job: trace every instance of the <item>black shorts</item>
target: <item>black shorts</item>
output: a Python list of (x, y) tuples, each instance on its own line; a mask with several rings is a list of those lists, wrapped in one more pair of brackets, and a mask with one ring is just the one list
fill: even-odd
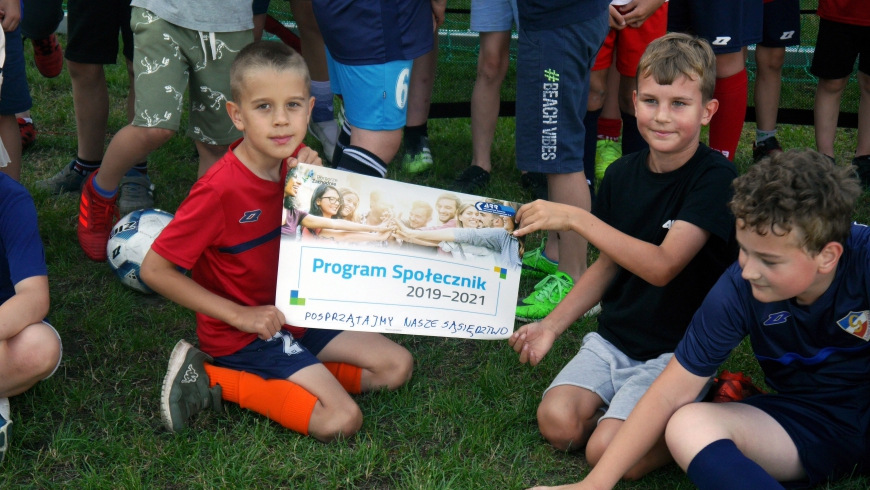
[(762, 42), (763, 0), (670, 0), (668, 9), (668, 31), (689, 33), (705, 39), (710, 43), (715, 54), (725, 54), (739, 51), (745, 46)]
[(300, 370), (311, 365), (321, 363), (316, 357), (325, 346), (343, 331), (338, 330), (316, 329), (307, 329), (302, 337), (297, 339), (292, 336), (289, 331), (281, 330), (279, 335), (267, 341), (257, 339), (233, 354), (213, 358), (215, 365), (254, 374), (265, 379), (286, 379)]
[[(856, 405), (854, 400), (845, 399), (834, 403), (820, 403), (803, 396), (774, 394), (764, 394), (745, 399), (738, 402), (760, 409), (776, 420), (785, 430), (796, 446), (801, 463), (807, 475), (804, 480), (784, 483), (787, 488), (798, 488), (812, 486), (825, 481), (834, 480), (852, 475), (867, 474), (870, 469), (870, 448), (867, 431), (868, 427), (866, 410), (852, 408)], [(861, 399), (860, 405), (866, 403)]]
[(795, 46), (800, 44), (800, 0), (773, 0), (763, 4), (763, 37), (760, 45), (767, 47), (780, 47)]
[(123, 41), (123, 54), (127, 60), (133, 60), (133, 37), (130, 24), (131, 0), (68, 0), (68, 42), (65, 52), (65, 58), (73, 62), (91, 64), (116, 64), (119, 46), (119, 31)]
[(870, 26), (857, 26), (824, 19), (820, 19), (818, 36), (810, 72), (816, 77), (829, 80), (846, 78), (851, 74), (858, 58), (858, 70), (865, 74), (870, 74)]

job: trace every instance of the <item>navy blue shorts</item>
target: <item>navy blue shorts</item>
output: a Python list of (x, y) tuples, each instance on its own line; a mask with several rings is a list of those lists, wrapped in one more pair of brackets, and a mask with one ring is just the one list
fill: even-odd
[(270, 0), (253, 0), (252, 7), (252, 12), (254, 16), (268, 13), (270, 2)]
[(5, 33), (6, 49), (6, 58), (2, 70), (3, 79), (0, 91), (0, 115), (11, 115), (29, 110), (33, 106), (26, 77), (26, 73), (22, 39), (20, 26), (13, 31)]
[(796, 446), (801, 463), (808, 476), (804, 480), (784, 483), (787, 488), (798, 488), (812, 486), (822, 482), (852, 475), (867, 474), (870, 469), (870, 449), (867, 431), (867, 413), (851, 408), (864, 402), (857, 403), (853, 400), (824, 404), (793, 395), (765, 394), (745, 399), (738, 402), (758, 408), (774, 418), (786, 431)]
[(583, 122), (587, 107), (590, 75), (597, 54), (609, 30), (607, 10), (602, 9), (602, 16), (547, 30), (534, 31), (525, 29), (520, 24), (517, 63), (516, 114), (516, 150), (517, 166), (520, 170), (554, 174), (583, 172), (584, 142), (585, 128)]
[(763, 4), (763, 36), (760, 45), (767, 47), (780, 47), (795, 46), (800, 44), (800, 0), (774, 0)]
[(668, 31), (689, 33), (707, 40), (711, 45), (715, 54), (725, 54), (739, 51), (745, 46), (762, 42), (763, 0), (671, 0), (669, 4), (668, 19)]
[(257, 339), (233, 354), (214, 358), (214, 364), (218, 366), (246, 372), (257, 375), (265, 379), (286, 379), (302, 369), (320, 362), (316, 357), (327, 344), (342, 332), (338, 330), (314, 329), (307, 329), (301, 339), (295, 339), (287, 330), (282, 330), (274, 337), (268, 341)]
[(810, 72), (818, 78), (833, 80), (845, 78), (851, 75), (857, 58), (859, 71), (870, 76), (870, 26), (859, 26), (841, 23), (820, 18), (818, 36)]

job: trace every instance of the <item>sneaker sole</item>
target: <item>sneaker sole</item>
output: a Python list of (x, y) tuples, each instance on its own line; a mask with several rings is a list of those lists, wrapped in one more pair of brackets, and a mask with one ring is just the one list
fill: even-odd
[(9, 440), (9, 430), (13, 422), (7, 420), (5, 424), (0, 428), (0, 442), (3, 442), (0, 445), (0, 465), (4, 461), (5, 455), (8, 450)]
[(167, 372), (164, 378), (161, 390), (161, 418), (166, 429), (170, 432), (175, 432), (172, 421), (170, 407), (170, 393), (173, 382), (184, 365), (184, 361), (187, 353), (192, 347), (192, 345), (181, 339), (174, 348), (170, 356)]
[[(596, 317), (601, 311), (601, 307), (599, 302), (583, 315), (586, 318)], [(516, 320), (527, 322), (537, 322), (542, 320), (544, 318), (531, 318), (520, 316), (515, 316)]]

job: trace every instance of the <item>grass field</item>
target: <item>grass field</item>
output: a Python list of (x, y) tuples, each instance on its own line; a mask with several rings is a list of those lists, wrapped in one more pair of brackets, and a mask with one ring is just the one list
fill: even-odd
[[(123, 287), (105, 264), (87, 261), (75, 240), (78, 195), (54, 197), (35, 190), (33, 183), (54, 173), (74, 156), (77, 141), (68, 74), (50, 80), (42, 79), (30, 63), (28, 73), (35, 102), (33, 114), (40, 132), (36, 145), (24, 155), (23, 182), (34, 194), (48, 261), (52, 301), (50, 319), (64, 338), (64, 362), (56, 375), (11, 401), (14, 426), (10, 452), (0, 470), (0, 488), (189, 488), (240, 487), (407, 489), (525, 488), (535, 484), (559, 484), (578, 480), (590, 470), (582, 454), (554, 451), (539, 435), (534, 414), (542, 391), (576, 351), (584, 334), (595, 328), (595, 320), (577, 323), (562, 337), (541, 365), (533, 369), (520, 364), (506, 343), (403, 336), (392, 337), (410, 350), (416, 360), (414, 378), (403, 390), (357, 397), (365, 418), (361, 432), (351, 440), (325, 445), (288, 431), (258, 415), (228, 404), (225, 414), (201, 413), (187, 431), (172, 435), (163, 429), (158, 412), (160, 384), (172, 346), (181, 338), (195, 341), (194, 314), (157, 296), (143, 296)], [(425, 177), (410, 177), (391, 167), (390, 178), (438, 187), (446, 186), (471, 160), (469, 120), (432, 120), (429, 133), (437, 168)], [(195, 180), (197, 160), (193, 144), (180, 134), (149, 158), (151, 178), (157, 185), (157, 206), (174, 212)], [(486, 195), (520, 201), (531, 199), (518, 187), (519, 173), (514, 166), (514, 120), (500, 119), (494, 145), (495, 171)], [(692, 487), (677, 466), (672, 465), (638, 482), (620, 484), (620, 488), (668, 489)], [(114, 131), (125, 125), (123, 101), (127, 88), (124, 69), (108, 66), (112, 107), (109, 127)], [(759, 369), (745, 342), (723, 368), (747, 372), (760, 381)], [(785, 147), (812, 147), (812, 128), (783, 127), (779, 137)], [(857, 141), (854, 130), (840, 131), (836, 149), (841, 160), (849, 159)], [(742, 170), (750, 163), (750, 132), (755, 128), (747, 124), (736, 162)], [(870, 479), (852, 479), (826, 488), (868, 489)], [(865, 194), (855, 219), (868, 222), (870, 203)]]

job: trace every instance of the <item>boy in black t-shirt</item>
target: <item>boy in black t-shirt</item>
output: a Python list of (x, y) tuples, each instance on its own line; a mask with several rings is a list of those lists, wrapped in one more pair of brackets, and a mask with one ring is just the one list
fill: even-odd
[[(564, 451), (586, 446), (587, 460), (594, 465), (644, 392), (667, 363), (704, 296), (735, 257), (734, 222), (727, 209), (731, 183), (737, 174), (732, 162), (699, 142), (701, 125), (707, 125), (719, 105), (712, 97), (715, 80), (715, 57), (707, 42), (684, 34), (671, 34), (650, 43), (638, 66), (638, 84), (634, 99), (639, 131), (651, 148), (621, 158), (608, 167), (591, 214), (581, 209), (540, 200), (522, 207), (517, 214), (519, 236), (538, 230), (576, 231), (602, 252), (560, 305), (542, 321), (523, 326), (508, 340), (523, 361), (537, 366), (559, 335), (597, 303), (602, 302), (598, 333), (588, 333), (577, 356), (565, 367), (545, 393), (538, 411), (539, 429), (551, 444)], [(672, 460), (662, 440), (625, 475), (634, 479)]]

